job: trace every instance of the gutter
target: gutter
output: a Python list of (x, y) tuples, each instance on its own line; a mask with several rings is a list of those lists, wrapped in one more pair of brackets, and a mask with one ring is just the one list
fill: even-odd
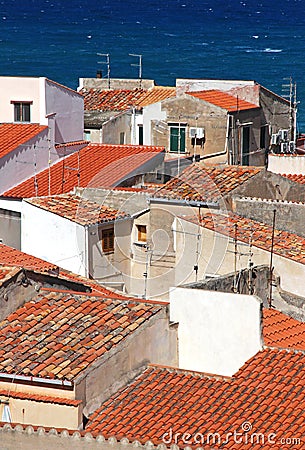
[(52, 387), (67, 390), (73, 390), (74, 387), (72, 382), (65, 380), (53, 379), (29, 376), (20, 375), (12, 374), (14, 375), (4, 373), (0, 373), (0, 381), (8, 381), (12, 383), (28, 384), (44, 386), (48, 387)]
[(160, 198), (155, 197), (148, 199), (149, 203), (149, 204), (153, 202), (157, 203), (172, 204), (172, 205), (185, 206), (202, 207), (219, 209), (219, 202), (204, 202), (189, 200), (174, 199), (166, 198)]

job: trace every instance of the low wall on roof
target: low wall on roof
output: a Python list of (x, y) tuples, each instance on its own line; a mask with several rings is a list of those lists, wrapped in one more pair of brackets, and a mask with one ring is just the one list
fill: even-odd
[(283, 230), (300, 235), (305, 237), (305, 229), (304, 225), (305, 221), (305, 203), (297, 203), (282, 201), (276, 201), (254, 198), (235, 198), (233, 202), (233, 211), (237, 214), (272, 226), (273, 222), (273, 211), (276, 210), (275, 225), (275, 229)]
[[(34, 430), (33, 426), (28, 426), (5, 424), (0, 429), (1, 450), (30, 450), (37, 449), (60, 450), (147, 450), (151, 450), (158, 448), (153, 445), (149, 442), (144, 445), (140, 444), (138, 441), (130, 442), (125, 437), (119, 442), (114, 436), (106, 440), (102, 435), (94, 437), (90, 433), (62, 430), (58, 431), (54, 428), (50, 429), (39, 428)], [(161, 450), (166, 449), (165, 444), (157, 447)]]

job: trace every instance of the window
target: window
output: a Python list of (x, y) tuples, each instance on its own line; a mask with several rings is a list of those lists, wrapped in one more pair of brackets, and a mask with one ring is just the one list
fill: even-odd
[(110, 228), (112, 229), (103, 230), (102, 233), (102, 248), (104, 253), (113, 252), (114, 250), (114, 228)]
[(265, 149), (267, 146), (268, 129), (268, 125), (265, 125), (260, 128), (260, 147), (261, 149)]
[(125, 134), (124, 132), (120, 132), (120, 145), (126, 144), (125, 143)]
[(141, 145), (143, 145), (143, 125), (139, 125), (138, 129), (139, 131), (139, 140), (138, 144)]
[(84, 138), (86, 141), (90, 141), (91, 137), (91, 131), (89, 130), (84, 130)]
[(178, 126), (180, 125), (176, 126), (171, 126), (170, 129), (170, 152), (185, 153), (185, 130), (186, 130), (184, 126)]
[(14, 106), (14, 121), (17, 122), (30, 122), (31, 118), (30, 114), (30, 110), (32, 102), (17, 102), (13, 101), (11, 102)]
[(138, 241), (141, 242), (146, 242), (147, 240), (147, 229), (146, 225), (137, 225), (138, 237)]

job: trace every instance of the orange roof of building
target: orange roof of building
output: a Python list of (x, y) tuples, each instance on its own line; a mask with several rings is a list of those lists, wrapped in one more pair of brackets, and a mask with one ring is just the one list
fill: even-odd
[(84, 226), (85, 225), (90, 225), (108, 222), (111, 222), (128, 217), (128, 214), (124, 213), (112, 208), (88, 200), (75, 195), (63, 194), (64, 195), (31, 198), (26, 200), (28, 203), (60, 216)]
[(135, 89), (113, 89), (83, 88), (79, 92), (83, 95), (85, 110), (110, 111), (110, 110), (117, 111), (124, 111), (130, 108), (141, 108), (150, 104), (152, 104), (170, 97), (174, 96), (176, 92), (174, 87), (155, 87), (149, 90), (137, 88)]
[(61, 279), (73, 282), (80, 283), (81, 285), (88, 286), (95, 295), (102, 296), (108, 298), (115, 298), (126, 299), (127, 297), (112, 290), (99, 285), (96, 281), (68, 271), (64, 269), (60, 268), (56, 265), (8, 246), (0, 243), (0, 282), (3, 283), (11, 278), (22, 268), (26, 270), (29, 270), (44, 274), (46, 273), (57, 277)]
[(305, 175), (301, 174), (281, 174), (283, 177), (287, 178), (292, 181), (296, 182), (300, 184), (305, 184)]
[(277, 310), (271, 309), (263, 309), (263, 336), (265, 345), (271, 347), (277, 347), (285, 349), (293, 348), (292, 349), (305, 351), (305, 322), (300, 322)]
[(165, 150), (161, 147), (151, 146), (127, 145), (97, 144), (91, 144), (57, 162), (49, 168), (43, 171), (5, 192), (3, 196), (22, 198), (29, 198), (39, 196), (43, 196), (56, 195), (70, 192), (76, 187), (111, 187), (127, 178), (136, 170), (159, 154)]
[[(136, 379), (116, 394), (111, 396), (90, 418), (85, 430), (95, 435), (102, 434), (106, 439), (113, 435), (117, 439), (127, 438), (131, 442), (136, 440), (143, 444), (150, 440), (154, 445), (165, 444), (168, 448), (175, 443), (181, 448), (189, 447), (194, 448), (254, 450), (268, 449), (273, 450), (292, 449), (291, 445), (285, 445), (281, 438), (304, 438), (305, 429), (304, 420), (305, 396), (304, 386), (305, 382), (305, 357), (303, 353), (266, 349), (259, 352), (252, 358), (230, 379), (189, 372), (177, 369), (157, 366), (150, 366)], [(252, 432), (264, 437), (264, 442), (251, 441)], [(207, 440), (213, 432), (217, 440)]]
[(38, 295), (11, 314), (4, 320), (0, 322), (0, 374), (21, 375), (72, 381), (98, 359), (106, 354), (108, 350), (113, 349), (165, 307), (147, 302), (138, 302), (131, 299), (117, 300), (71, 293), (67, 292), (45, 292)]
[(2, 123), (0, 126), (0, 158), (6, 155), (21, 145), (22, 145), (29, 141), (43, 131), (49, 128), (46, 126), (42, 126), (38, 124), (18, 123)]
[[(230, 213), (226, 214), (220, 213), (213, 214), (208, 212), (203, 212), (199, 225), (216, 232), (228, 236), (241, 242), (249, 243), (251, 240), (252, 245), (267, 251), (271, 251), (272, 239), (272, 227), (263, 223), (259, 222)], [(305, 238), (296, 234), (281, 230), (275, 229), (274, 234), (274, 239), (273, 252), (278, 255), (295, 261), (305, 265)], [(180, 218), (198, 224), (198, 218), (193, 216)]]
[(8, 399), (11, 398), (45, 403), (49, 403), (61, 405), (77, 407), (83, 402), (78, 400), (60, 397), (56, 397), (48, 395), (42, 395), (31, 393), (27, 393), (18, 391), (8, 390), (0, 390), (0, 397), (4, 397)]
[(11, 247), (5, 245), (0, 243), (0, 264), (4, 266), (11, 266), (20, 267), (24, 268), (28, 270), (38, 271), (44, 273), (58, 273), (58, 266), (31, 255), (25, 253), (21, 251)]
[(259, 108), (259, 106), (255, 104), (241, 99), (225, 92), (218, 90), (207, 90), (205, 91), (191, 92), (187, 92), (187, 94), (197, 98), (205, 101), (219, 107), (231, 112), (235, 112), (243, 110), (254, 109)]
[(204, 167), (197, 163), (194, 163), (182, 171), (179, 176), (173, 178), (160, 188), (156, 190), (152, 196), (158, 198), (176, 199), (188, 201), (213, 202), (219, 201), (222, 196), (228, 194), (251, 178), (259, 173), (263, 169), (256, 167), (234, 166), (212, 167)]

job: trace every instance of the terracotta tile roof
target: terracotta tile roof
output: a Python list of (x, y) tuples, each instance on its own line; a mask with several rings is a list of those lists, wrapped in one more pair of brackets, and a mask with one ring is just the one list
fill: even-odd
[(194, 163), (182, 171), (179, 177), (170, 180), (163, 186), (155, 191), (153, 197), (205, 202), (212, 201), (219, 201), (222, 196), (228, 194), (251, 178), (259, 173), (263, 169), (256, 167), (230, 166), (216, 167), (202, 167), (199, 163)]
[(21, 145), (24, 144), (48, 128), (47, 126), (42, 126), (38, 124), (24, 124), (6, 123), (2, 123), (0, 126), (0, 158), (4, 156)]
[(155, 304), (138, 302), (126, 299), (120, 300), (65, 293), (48, 292), (39, 295), (15, 311), (0, 323), (0, 373), (13, 374), (72, 381), (94, 362), (123, 341), (148, 320), (162, 310), (162, 306)]
[(16, 399), (33, 401), (38, 402), (49, 403), (68, 406), (72, 406), (77, 407), (83, 402), (81, 400), (77, 400), (66, 398), (56, 397), (44, 395), (35, 394), (9, 390), (0, 390), (0, 397), (4, 397), (7, 399), (12, 398)]
[[(231, 380), (225, 379), (221, 380), (176, 369), (153, 366), (148, 367), (137, 379), (106, 401), (89, 419), (86, 430), (94, 435), (100, 433), (106, 437), (115, 436), (118, 440), (126, 436), (131, 441), (137, 440), (143, 444), (149, 440), (156, 445), (164, 443), (163, 437), (167, 439), (167, 447), (175, 443), (184, 449), (187, 445), (193, 448), (214, 448), (248, 450), (268, 449), (276, 450), (287, 448), (279, 442), (282, 437), (304, 438), (305, 427), (304, 422), (305, 393), (304, 389), (305, 377), (305, 357), (302, 353), (265, 349), (249, 360)], [(250, 433), (262, 433), (265, 438), (264, 444), (254, 445), (250, 438)], [(208, 433), (218, 433), (220, 440), (207, 442)], [(189, 433), (187, 444), (182, 438), (183, 433)], [(268, 435), (275, 433), (272, 443), (268, 442)], [(234, 432), (243, 434), (234, 440)], [(248, 426), (248, 443), (245, 436), (246, 426)]]
[(46, 197), (39, 197), (27, 199), (26, 202), (77, 223), (81, 225), (90, 225), (114, 221), (129, 217), (129, 215), (114, 209), (74, 195), (66, 194), (61, 195)]
[(77, 146), (83, 145), (81, 146), (87, 146), (89, 143), (89, 141), (85, 141), (83, 140), (81, 141), (74, 141), (63, 143), (59, 143), (55, 145), (55, 148), (61, 148)]
[(216, 90), (205, 90), (207, 91), (192, 92), (188, 92), (187, 94), (197, 98), (205, 101), (219, 107), (231, 112), (236, 112), (242, 110), (254, 109), (260, 108), (256, 104), (248, 102), (222, 91)]
[(128, 89), (105, 90), (94, 88), (89, 88), (91, 89), (84, 88), (79, 91), (84, 97), (85, 110), (91, 110), (105, 111), (109, 110), (118, 111), (125, 111), (132, 107), (139, 108), (165, 99), (175, 95), (175, 88), (157, 87), (149, 90), (138, 89), (126, 90)]
[(163, 147), (148, 146), (126, 145), (91, 144), (72, 154), (61, 160), (45, 170), (32, 177), (15, 187), (5, 192), (3, 196), (22, 198), (28, 198), (38, 196), (56, 195), (70, 192), (76, 187), (111, 187), (128, 177), (133, 171), (149, 161), (157, 155), (164, 151)]
[(96, 295), (108, 298), (113, 298), (126, 299), (127, 297), (112, 290), (106, 288), (100, 285), (94, 280), (89, 279), (60, 268), (53, 264), (49, 263), (34, 256), (25, 253), (21, 251), (0, 243), (0, 284), (14, 276), (21, 268), (22, 268), (44, 274), (45, 273), (56, 276), (60, 279), (76, 282), (89, 287)]
[(146, 91), (146, 92), (142, 97), (139, 103), (139, 106), (142, 107), (159, 102), (168, 98), (174, 97), (176, 94), (176, 89), (173, 87), (154, 87), (153, 89)]
[(56, 273), (58, 270), (58, 266), (55, 265), (36, 257), (25, 253), (21, 251), (5, 245), (0, 243), (0, 264), (4, 266), (14, 266), (36, 271), (44, 273)]
[[(251, 238), (253, 246), (267, 251), (271, 251), (272, 231), (272, 227), (256, 221), (233, 214), (229, 213), (227, 215), (223, 214), (217, 214), (205, 213), (201, 217), (200, 225), (216, 232), (234, 238), (241, 242), (249, 243)], [(273, 248), (274, 254), (290, 259), (305, 265), (305, 238), (296, 234), (281, 230), (275, 229), (274, 238), (274, 246)], [(182, 217), (182, 219), (198, 224), (198, 219), (191, 217)]]
[(292, 181), (296, 182), (300, 184), (305, 184), (305, 175), (301, 174), (281, 174), (283, 177), (287, 178)]
[(9, 280), (21, 270), (20, 267), (13, 266), (1, 265), (0, 268), (0, 286), (4, 283)]
[(305, 351), (305, 323), (298, 321), (279, 311), (272, 309), (263, 309), (263, 336), (265, 345), (271, 347), (276, 347), (289, 349), (290, 348)]

